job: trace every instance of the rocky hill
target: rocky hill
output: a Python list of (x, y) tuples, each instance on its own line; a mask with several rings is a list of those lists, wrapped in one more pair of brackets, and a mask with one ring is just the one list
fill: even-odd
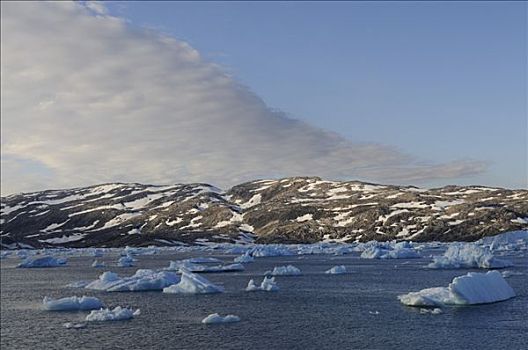
[(450, 186), (434, 189), (422, 189), (411, 187), (378, 185), (354, 181), (346, 182), (325, 181), (314, 177), (304, 178), (297, 177), (278, 180), (262, 180), (245, 183), (224, 191), (207, 184), (181, 184), (170, 186), (159, 186), (119, 183), (64, 190), (52, 190), (1, 197), (1, 236), (2, 248), (30, 247), (82, 247), (93, 246), (106, 247), (130, 245), (139, 246), (151, 245), (196, 244), (208, 242), (270, 242), (293, 243), (332, 240), (336, 241), (401, 240), (428, 241), (476, 240), (482, 237), (512, 230), (528, 229), (528, 191), (476, 186)]

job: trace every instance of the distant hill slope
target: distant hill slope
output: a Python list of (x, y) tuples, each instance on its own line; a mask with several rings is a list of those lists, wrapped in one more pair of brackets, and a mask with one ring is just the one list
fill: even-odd
[(2, 248), (67, 246), (72, 247), (108, 247), (130, 245), (140, 246), (151, 245), (191, 244), (209, 242), (278, 242), (285, 243), (314, 242), (323, 240), (354, 241), (405, 239), (419, 241), (437, 240), (442, 241), (464, 240), (468, 241), (503, 232), (528, 228), (528, 191), (474, 186), (449, 186), (429, 190), (412, 187), (377, 185), (355, 181), (345, 182), (325, 181), (315, 177), (296, 177), (277, 180), (259, 180), (238, 185), (225, 192), (209, 184), (183, 184), (164, 186), (119, 183), (64, 190), (52, 190), (1, 197), (1, 230)]

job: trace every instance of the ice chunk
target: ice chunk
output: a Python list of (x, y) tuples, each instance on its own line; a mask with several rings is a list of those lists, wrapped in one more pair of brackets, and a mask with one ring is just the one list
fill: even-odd
[(127, 320), (131, 319), (140, 314), (140, 309), (134, 310), (127, 308), (123, 308), (118, 306), (113, 309), (105, 309), (95, 310), (91, 311), (89, 315), (87, 315), (85, 320), (90, 322), (97, 321), (112, 321)]
[(118, 260), (118, 266), (121, 267), (133, 267), (134, 265), (135, 259), (130, 256), (131, 255), (127, 255), (122, 257)]
[(242, 254), (244, 255), (239, 256), (235, 258), (234, 257), (234, 262), (237, 263), (246, 263), (253, 262), (254, 260), (254, 259), (251, 255), (247, 254)]
[(86, 327), (86, 323), (78, 323), (66, 322), (68, 323), (64, 323), (63, 326), (64, 327), (68, 329), (81, 329)]
[(339, 265), (341, 266), (335, 266), (325, 272), (327, 274), (342, 274), (346, 273), (346, 267), (343, 265)]
[(238, 322), (241, 320), (238, 316), (232, 315), (221, 316), (217, 313), (213, 313), (215, 314), (211, 314), (202, 320), (202, 323), (207, 324), (227, 323)]
[(33, 257), (28, 257), (16, 267), (23, 268), (35, 268), (54, 267), (64, 266), (67, 262), (67, 260), (63, 258), (57, 258), (50, 256), (39, 257), (41, 258)]
[(166, 270), (173, 270), (178, 271), (183, 268), (184, 269), (191, 272), (201, 272), (205, 273), (222, 272), (229, 272), (242, 271), (245, 269), (243, 265), (239, 264), (219, 265), (203, 265), (184, 260), (185, 261), (171, 261), (169, 266)]
[(360, 257), (366, 259), (401, 259), (420, 258), (420, 256), (413, 248), (409, 248), (395, 247), (394, 249), (383, 247), (371, 246), (363, 251)]
[(466, 305), (492, 303), (509, 299), (516, 296), (513, 290), (498, 271), (490, 271), (486, 273), (479, 273), (471, 272), (463, 276), (455, 277), (448, 287), (442, 287), (430, 288), (398, 296), (399, 299), (403, 304), (411, 306), (431, 306), (454, 305)]
[(420, 310), (420, 314), (434, 314), (432, 315), (442, 314), (443, 312), (444, 311), (440, 308), (421, 308)]
[(46, 296), (43, 301), (44, 309), (51, 311), (61, 311), (84, 310), (90, 310), (99, 309), (103, 307), (102, 302), (97, 298), (84, 296), (80, 297), (74, 296), (72, 297), (67, 297), (59, 299), (53, 299)]
[(104, 262), (99, 262), (96, 258), (96, 261), (95, 259), (91, 266), (95, 268), (101, 268), (105, 267), (105, 266)]
[(285, 256), (291, 256), (295, 254), (287, 247), (283, 245), (259, 245), (252, 249), (251, 254), (254, 257), (264, 257)]
[(91, 283), (90, 281), (80, 280), (82, 281), (77, 281), (67, 284), (66, 287), (73, 288), (83, 288), (87, 286), (87, 285)]
[(484, 268), (488, 269), (495, 268), (502, 268), (512, 266), (512, 262), (506, 260), (498, 259), (488, 250), (473, 244), (454, 243), (456, 244), (451, 244), (443, 256), (437, 256), (433, 257), (433, 262), (428, 265), (427, 268), (438, 269), (476, 268)]
[(201, 264), (204, 263), (221, 263), (223, 262), (219, 259), (211, 257), (196, 257), (194, 258), (187, 259), (184, 261), (187, 261), (191, 263)]
[(295, 276), (302, 275), (302, 274), (301, 270), (296, 267), (292, 265), (286, 265), (288, 266), (283, 266), (275, 267), (272, 271), (268, 271), (264, 274), (268, 275), (269, 274), (273, 276)]
[(277, 291), (280, 289), (279, 288), (275, 281), (275, 277), (264, 277), (263, 281), (261, 282), (260, 287), (256, 285), (253, 279), (250, 280), (245, 290), (250, 292), (255, 291)]
[(154, 290), (162, 290), (162, 289), (178, 282), (180, 278), (175, 273), (163, 271), (161, 272), (157, 272), (147, 269), (138, 269), (135, 274), (129, 277), (121, 278), (116, 274), (112, 272), (105, 272), (100, 275), (99, 279), (88, 284), (85, 288), (110, 292), (120, 292), (133, 291), (131, 292)]
[(182, 274), (180, 282), (172, 285), (163, 289), (163, 293), (190, 294), (198, 294), (219, 293), (223, 292), (224, 288), (220, 286), (215, 285), (205, 278), (189, 271), (182, 267), (180, 270)]
[(525, 275), (521, 272), (517, 271), (505, 270), (506, 271), (502, 271), (501, 273), (504, 278), (508, 278), (514, 276), (518, 276)]

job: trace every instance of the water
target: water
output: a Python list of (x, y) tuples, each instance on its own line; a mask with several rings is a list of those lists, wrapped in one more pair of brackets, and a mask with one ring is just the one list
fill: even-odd
[[(85, 257), (69, 258), (68, 266), (60, 268), (30, 269), (13, 268), (20, 259), (12, 258), (3, 259), (1, 265), (1, 349), (10, 349), (319, 349), (525, 349), (528, 342), (528, 258), (513, 258), (516, 267), (508, 269), (525, 273), (506, 279), (519, 296), (507, 301), (493, 304), (465, 307), (447, 307), (441, 315), (421, 314), (418, 309), (402, 306), (396, 298), (399, 294), (435, 286), (446, 286), (454, 277), (472, 270), (423, 270), (429, 259), (397, 260), (373, 260), (359, 259), (356, 254), (341, 256), (316, 255), (258, 258), (254, 263), (246, 264), (246, 271), (239, 273), (206, 274), (208, 279), (225, 287), (226, 293), (211, 295), (172, 295), (159, 292), (109, 293), (63, 287), (70, 282), (95, 279), (104, 271), (111, 270), (122, 275), (132, 275), (137, 268), (160, 268), (168, 265), (169, 261), (204, 254), (165, 253), (154, 256), (139, 256), (137, 266), (133, 268), (112, 267), (97, 269), (90, 267), (93, 258)], [(62, 326), (64, 322), (82, 322), (88, 312), (49, 312), (41, 310), (43, 296), (62, 297), (82, 294), (99, 297), (107, 306), (128, 306), (141, 309), (141, 315), (130, 321), (90, 323), (83, 329), (67, 329)], [(243, 291), (251, 277), (260, 283), (263, 273), (273, 267), (291, 263), (301, 269), (305, 275), (298, 277), (276, 277), (281, 291), (275, 293), (248, 293)], [(200, 320), (214, 312), (241, 316), (241, 322), (231, 324), (203, 325)], [(335, 265), (345, 265), (350, 273), (343, 275), (326, 275), (322, 272)], [(117, 260), (116, 255), (97, 258), (111, 264)], [(234, 256), (211, 255), (230, 262)]]

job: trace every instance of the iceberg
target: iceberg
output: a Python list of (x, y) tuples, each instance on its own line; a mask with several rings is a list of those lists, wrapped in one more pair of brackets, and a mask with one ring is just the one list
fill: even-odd
[(419, 306), (434, 307), (446, 305), (470, 305), (491, 303), (506, 300), (512, 298), (516, 295), (514, 291), (498, 271), (489, 271), (486, 273), (481, 273), (471, 272), (463, 276), (455, 277), (448, 287), (438, 287), (425, 289), (398, 296), (398, 299), (404, 304), (410, 306)]
[(127, 320), (131, 319), (140, 314), (140, 309), (134, 310), (127, 308), (123, 308), (118, 306), (113, 309), (108, 309), (93, 310), (86, 316), (85, 321), (91, 322), (98, 321), (98, 322), (105, 321), (114, 321)]
[(270, 278), (266, 277), (265, 276), (259, 287), (256, 285), (253, 279), (250, 280), (245, 290), (249, 292), (258, 291), (267, 291), (271, 292), (278, 291), (279, 289), (278, 285), (276, 284), (274, 276)]
[(128, 255), (121, 257), (118, 261), (118, 266), (121, 267), (133, 267), (136, 260), (129, 255)]
[(95, 268), (102, 268), (106, 266), (104, 263), (105, 262), (99, 262), (96, 258), (96, 261), (95, 259), (91, 266)]
[(182, 273), (180, 282), (176, 284), (171, 285), (163, 289), (163, 293), (180, 294), (199, 294), (220, 293), (224, 292), (224, 288), (220, 286), (215, 285), (205, 278), (189, 271), (184, 268), (179, 269)]
[(238, 322), (240, 321), (240, 317), (233, 315), (220, 316), (218, 313), (213, 313), (215, 314), (211, 314), (202, 320), (201, 322), (205, 324), (209, 324), (226, 323)]
[(413, 248), (403, 247), (396, 247), (392, 249), (384, 247), (371, 246), (364, 250), (360, 256), (361, 258), (368, 259), (403, 259), (420, 258), (420, 256)]
[(249, 263), (254, 261), (254, 257), (248, 254), (244, 254), (235, 258), (234, 257), (234, 262), (237, 263)]
[(267, 257), (286, 256), (290, 256), (295, 255), (290, 249), (283, 245), (258, 245), (253, 248), (250, 252), (251, 256), (256, 257)]
[(78, 323), (66, 322), (68, 323), (64, 323), (63, 326), (64, 327), (68, 329), (81, 329), (86, 327), (86, 323)]
[(174, 273), (165, 271), (157, 272), (147, 269), (138, 269), (135, 274), (129, 277), (121, 278), (115, 273), (111, 272), (105, 272), (96, 280), (85, 286), (86, 289), (98, 290), (110, 292), (133, 292), (155, 290), (160, 290), (171, 285), (179, 282), (179, 276)]
[(301, 270), (296, 267), (292, 265), (288, 265), (287, 266), (283, 266), (275, 267), (272, 271), (268, 271), (264, 274), (266, 275), (279, 276), (297, 276), (302, 275), (302, 274)]
[(50, 256), (39, 257), (41, 258), (31, 257), (27, 257), (24, 261), (17, 265), (18, 268), (36, 268), (55, 267), (59, 267), (67, 264), (67, 260), (63, 258), (57, 258)]
[(428, 268), (435, 269), (447, 269), (470, 268), (478, 268), (491, 269), (508, 267), (513, 265), (511, 261), (498, 259), (488, 250), (473, 244), (463, 244), (458, 243), (454, 244), (451, 244), (443, 256), (433, 256), (433, 262), (427, 265)]
[(185, 260), (181, 261), (171, 261), (169, 266), (166, 270), (177, 271), (183, 268), (184, 269), (191, 272), (211, 273), (218, 272), (231, 272), (242, 271), (245, 269), (244, 266), (238, 263), (234, 264), (224, 265), (203, 265)]
[(68, 297), (57, 299), (53, 299), (46, 296), (43, 301), (45, 311), (46, 310), (51, 311), (64, 311), (87, 310), (101, 309), (103, 306), (102, 302), (97, 298), (84, 296), (80, 297), (74, 296), (72, 297)]
[(90, 281), (80, 280), (82, 281), (78, 281), (72, 282), (66, 285), (66, 287), (73, 288), (83, 288), (87, 286), (87, 285), (91, 283)]
[(335, 266), (330, 269), (324, 272), (327, 274), (342, 274), (346, 273), (346, 267), (343, 265), (339, 265), (341, 266)]

